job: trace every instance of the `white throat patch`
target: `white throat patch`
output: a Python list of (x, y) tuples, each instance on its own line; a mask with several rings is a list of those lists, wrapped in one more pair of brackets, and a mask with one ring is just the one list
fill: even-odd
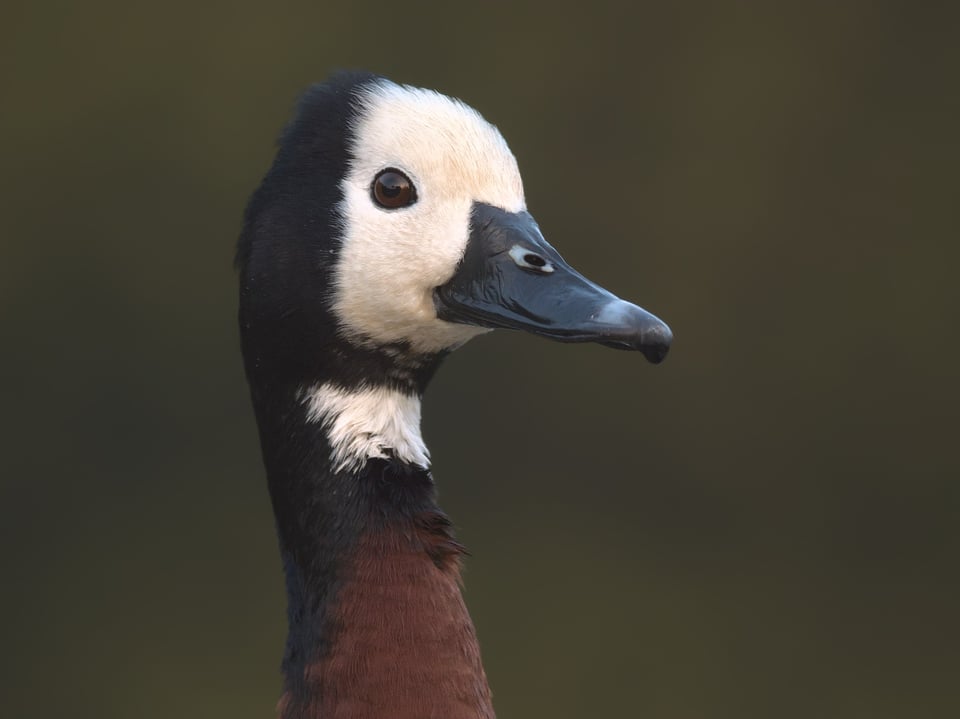
[[(522, 183), (515, 158), (498, 130), (469, 106), (433, 91), (397, 85), (384, 80), (363, 89), (360, 114), (353, 129), (350, 164), (342, 185), (344, 199), (340, 207), (342, 241), (337, 258), (333, 308), (343, 332), (354, 341), (378, 345), (404, 343), (416, 352), (433, 353), (453, 348), (486, 330), (437, 319), (432, 291), (452, 278), (464, 253), (469, 236), (472, 205), (477, 201), (515, 212), (526, 209)], [(377, 174), (387, 168), (399, 169), (412, 181), (417, 200), (409, 206), (390, 210), (377, 205), (371, 196), (371, 186)]]
[(302, 402), (307, 406), (307, 421), (321, 424), (327, 433), (332, 449), (330, 458), (335, 471), (357, 471), (369, 459), (394, 457), (404, 462), (425, 468), (429, 468), (429, 453), (420, 434), (421, 403), (418, 397), (383, 387), (346, 390), (326, 383), (304, 390)]

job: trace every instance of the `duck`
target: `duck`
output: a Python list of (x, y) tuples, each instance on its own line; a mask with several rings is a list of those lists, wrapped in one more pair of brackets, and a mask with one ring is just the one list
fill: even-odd
[(655, 315), (612, 294), (574, 270), (546, 240), (527, 207), (517, 161), (498, 129), (466, 103), (433, 90), (396, 83), (373, 72), (342, 71), (306, 90), (278, 141), (274, 161), (247, 204), (237, 249), (240, 343), (274, 516), (286, 588), (288, 631), (281, 664), (283, 687), (276, 714), (282, 719), (492, 719), (495, 715), (475, 629), (462, 594), (461, 567), (465, 552), (438, 503), (429, 452), (420, 433), (421, 397), (443, 359), (470, 339), (494, 329), (519, 330), (562, 342), (590, 342), (640, 353), (652, 363), (663, 361), (673, 340), (670, 328)]

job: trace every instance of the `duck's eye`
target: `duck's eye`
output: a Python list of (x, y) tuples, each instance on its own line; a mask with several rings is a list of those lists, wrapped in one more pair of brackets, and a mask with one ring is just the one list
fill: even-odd
[(371, 190), (372, 196), (376, 204), (386, 209), (397, 209), (411, 205), (417, 200), (416, 190), (410, 179), (402, 172), (394, 168), (387, 168), (378, 173), (373, 182)]
[(518, 245), (514, 245), (509, 252), (510, 256), (519, 267), (529, 270), (545, 274), (554, 272), (554, 267), (552, 263), (544, 257), (537, 253)]

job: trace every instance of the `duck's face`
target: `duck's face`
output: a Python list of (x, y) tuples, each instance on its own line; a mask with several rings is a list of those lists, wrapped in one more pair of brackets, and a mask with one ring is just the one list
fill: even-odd
[(438, 93), (380, 81), (364, 89), (357, 119), (351, 129), (351, 157), (342, 186), (342, 236), (335, 273), (335, 313), (344, 332), (354, 341), (379, 345), (403, 344), (420, 353), (434, 353), (453, 348), (486, 329), (477, 326), (440, 320), (435, 301), (435, 290), (452, 280), (470, 242), (472, 211), (479, 202), (517, 214), (525, 209), (523, 187), (516, 161), (499, 132), (471, 108)]

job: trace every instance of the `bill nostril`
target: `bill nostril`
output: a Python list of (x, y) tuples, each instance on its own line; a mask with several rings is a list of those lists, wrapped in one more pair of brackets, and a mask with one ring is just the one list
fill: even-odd
[(512, 258), (516, 265), (522, 268), (544, 274), (548, 274), (553, 272), (555, 268), (551, 262), (543, 256), (524, 247), (518, 244), (513, 246), (509, 252), (510, 257)]

